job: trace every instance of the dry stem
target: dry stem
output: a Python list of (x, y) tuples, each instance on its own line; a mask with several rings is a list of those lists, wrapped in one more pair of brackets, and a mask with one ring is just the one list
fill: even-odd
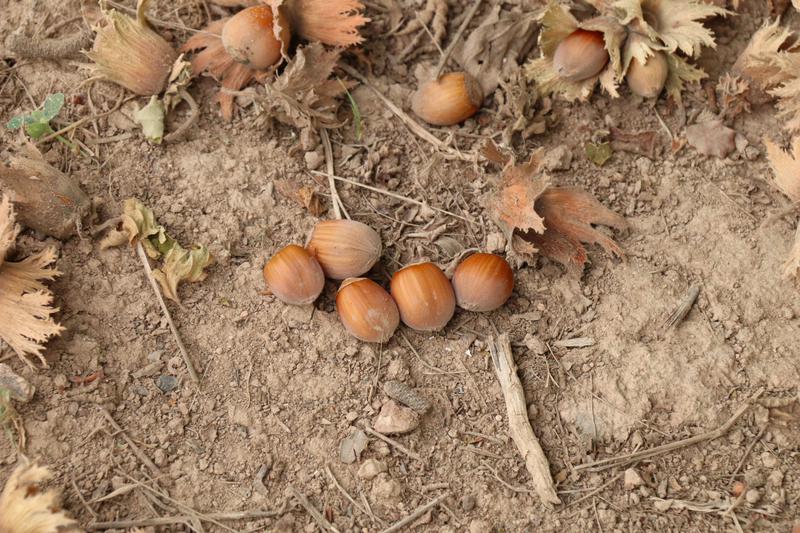
[(324, 517), (324, 515), (317, 510), (306, 497), (293, 486), (288, 487), (294, 497), (315, 521), (323, 531), (331, 531), (335, 533), (339, 533), (337, 529)]
[(157, 466), (149, 458), (133, 441), (119, 425), (105, 408), (98, 406), (99, 409), (108, 422), (125, 441), (130, 446), (132, 451), (142, 463), (152, 470), (155, 475), (160, 475), (161, 473)]
[(388, 437), (376, 431), (367, 425), (366, 427), (362, 428), (365, 432), (378, 438), (391, 445), (403, 453), (416, 460), (422, 461), (422, 459), (419, 455), (412, 451), (407, 448), (400, 443), (395, 440)]
[(165, 316), (184, 360), (191, 378), (195, 383), (199, 382), (199, 377), (192, 363), (188, 353), (183, 343), (169, 311), (161, 294), (161, 292), (154, 277), (146, 255), (140, 242), (137, 242), (137, 253), (143, 265), (147, 277), (161, 307), (162, 311)]
[(395, 523), (391, 526), (380, 533), (390, 533), (402, 530), (404, 527), (423, 515), (429, 510), (440, 504), (443, 501), (450, 495), (449, 492), (441, 495), (427, 503), (419, 507), (409, 515)]
[[(169, 525), (188, 522), (196, 517), (190, 515), (178, 515), (153, 518), (124, 520), (104, 522), (93, 522), (86, 527), (90, 530), (100, 530), (167, 525)], [(213, 520), (221, 521), (248, 520), (274, 517), (283, 513), (283, 510), (273, 511), (225, 512), (204, 514), (203, 516)]]
[(535, 490), (544, 504), (549, 505), (560, 505), (561, 501), (556, 492), (550, 469), (549, 463), (530, 424), (527, 412), (527, 405), (522, 384), (517, 374), (517, 367), (514, 361), (511, 345), (508, 335), (504, 333), (496, 339), (490, 338), (488, 343), (494, 364), (496, 373), (504, 395), (509, 423), (509, 431), (514, 442), (525, 462), (532, 479)]
[(333, 154), (329, 134), (325, 128), (321, 128), (320, 133), (326, 161), (326, 169), (333, 207), (335, 219), (342, 219), (342, 212), (348, 220), (350, 217), (345, 208), (336, 188), (334, 176), (335, 172)]
[(481, 5), (483, 0), (474, 0), (473, 4), (470, 8), (452, 40), (443, 53), (438, 64), (433, 78), (438, 80), (450, 56), (466, 30), (473, 17), (474, 17)]

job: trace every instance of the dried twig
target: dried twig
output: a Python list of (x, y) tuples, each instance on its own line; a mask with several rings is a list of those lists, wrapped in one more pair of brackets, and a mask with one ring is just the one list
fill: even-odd
[(422, 459), (419, 455), (412, 451), (407, 448), (397, 441), (386, 436), (376, 431), (367, 425), (366, 427), (362, 428), (365, 432), (378, 438), (391, 445), (397, 449), (401, 452), (416, 460), (422, 461)]
[(121, 108), (123, 104), (135, 98), (135, 96), (124, 98), (124, 91), (114, 106), (114, 107), (108, 111), (90, 116), (84, 117), (68, 125), (61, 129), (38, 140), (36, 144), (42, 144), (50, 141), (81, 126), (86, 123), (109, 115), (115, 112)]
[(754, 394), (723, 424), (714, 430), (667, 444), (636, 452), (600, 460), (576, 466), (575, 471), (591, 469), (595, 471), (626, 465), (636, 461), (661, 455), (668, 452), (702, 442), (718, 438), (727, 433), (734, 424), (764, 392), (763, 387)]
[(355, 78), (375, 93), (384, 104), (391, 111), (416, 135), (433, 146), (438, 150), (442, 152), (444, 158), (449, 159), (455, 159), (467, 161), (473, 161), (477, 156), (473, 153), (463, 153), (447, 146), (445, 142), (441, 141), (413, 119), (370, 83), (368, 79), (356, 70), (348, 65), (340, 64), (339, 67), (351, 76)]
[(335, 533), (339, 533), (337, 529), (316, 509), (306, 497), (293, 486), (289, 485), (289, 490), (298, 502), (314, 520), (323, 531), (331, 531)]
[(108, 411), (107, 409), (98, 405), (98, 408), (108, 422), (125, 441), (139, 460), (149, 468), (157, 476), (161, 474), (160, 470), (158, 468), (150, 459), (133, 441), (114, 419)]
[(199, 377), (192, 363), (190, 358), (163, 298), (160, 290), (154, 277), (145, 252), (140, 242), (137, 242), (136, 249), (145, 270), (146, 275), (161, 307), (163, 313), (169, 325), (186, 365), (191, 379), (195, 382), (199, 382)]
[(356, 502), (354, 498), (349, 494), (334, 475), (329, 465), (326, 465), (324, 470), (333, 483), (334, 485), (342, 494), (357, 510), (366, 515), (374, 521), (377, 521), (384, 525), (384, 521), (368, 511)]
[(406, 202), (425, 207), (444, 214), (469, 222), (471, 221), (464, 217), (443, 209), (431, 206), (423, 202), (382, 189), (365, 184), (346, 178), (328, 174), (318, 171), (312, 171), (312, 174), (322, 175), (336, 180), (348, 183), (353, 185), (398, 199)]
[(326, 128), (321, 128), (319, 132), (323, 147), (326, 163), (326, 169), (333, 207), (335, 219), (342, 219), (342, 212), (348, 220), (350, 218), (338, 193), (335, 183), (334, 174), (335, 174), (333, 154), (329, 135)]
[[(123, 520), (104, 522), (96, 522), (90, 523), (86, 528), (90, 530), (99, 530), (154, 526), (169, 525), (182, 523), (186, 523), (195, 518), (195, 516), (189, 515), (177, 515), (152, 518)], [(274, 517), (284, 513), (283, 509), (275, 511), (252, 511), (208, 513), (201, 516), (220, 521), (249, 520)]]
[(731, 475), (729, 479), (729, 486), (733, 483), (736, 477), (736, 476), (743, 466), (747, 458), (750, 454), (756, 445), (761, 439), (765, 432), (768, 426), (764, 425), (759, 431), (757, 435), (749, 445), (743, 454), (737, 466)]
[(522, 384), (517, 374), (517, 367), (514, 361), (511, 345), (508, 335), (503, 333), (496, 340), (492, 337), (488, 342), (496, 373), (504, 395), (509, 423), (509, 431), (514, 442), (525, 462), (532, 479), (535, 490), (544, 504), (549, 505), (560, 505), (561, 501), (556, 493), (555, 486), (550, 470), (550, 465), (532, 428), (527, 413), (527, 405)]
[(437, 506), (449, 496), (449, 492), (448, 492), (441, 495), (427, 503), (419, 507), (409, 515), (395, 523), (391, 526), (383, 530), (382, 533), (390, 533), (401, 530), (423, 515), (429, 510)]
[(433, 79), (438, 79), (440, 76), (450, 56), (466, 30), (473, 17), (474, 17), (481, 5), (483, 0), (474, 0), (472, 5), (466, 15), (455, 35), (443, 53), (437, 66)]

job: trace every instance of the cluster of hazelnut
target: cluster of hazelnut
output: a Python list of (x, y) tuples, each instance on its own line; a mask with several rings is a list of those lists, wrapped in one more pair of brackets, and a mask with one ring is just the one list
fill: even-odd
[(326, 277), (336, 280), (342, 280), (336, 296), (336, 309), (343, 324), (349, 333), (362, 341), (383, 343), (389, 340), (401, 321), (413, 329), (423, 331), (438, 331), (445, 327), (454, 314), (456, 304), (465, 310), (481, 312), (492, 311), (502, 306), (511, 295), (514, 284), (512, 268), (502, 257), (487, 253), (475, 253), (459, 264), (451, 282), (438, 266), (430, 262), (415, 263), (398, 270), (391, 279), (389, 292), (375, 282), (362, 276), (372, 268), (381, 255), (382, 247), (379, 235), (367, 225), (353, 220), (330, 220), (317, 223), (305, 248), (294, 244), (284, 247), (269, 259), (263, 270), (265, 282), (275, 297), (288, 304), (305, 305), (313, 303), (322, 292)]

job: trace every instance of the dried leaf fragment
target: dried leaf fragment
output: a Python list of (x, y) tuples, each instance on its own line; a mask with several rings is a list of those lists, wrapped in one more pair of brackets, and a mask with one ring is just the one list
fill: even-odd
[(543, 218), (546, 226), (544, 233), (530, 232), (523, 234), (523, 238), (531, 242), (539, 249), (539, 253), (560, 262), (572, 273), (579, 276), (588, 258), (584, 244), (598, 244), (610, 255), (621, 258), (624, 254), (618, 244), (612, 239), (592, 226), (599, 224), (621, 230), (628, 226), (624, 218), (605, 207), (589, 193), (577, 187), (550, 187), (536, 200), (535, 209)]
[(212, 263), (212, 256), (206, 247), (200, 246), (187, 250), (177, 244), (165, 254), (162, 268), (153, 270), (153, 276), (159, 283), (165, 296), (176, 302), (180, 302), (177, 292), (178, 284), (184, 281), (192, 283), (202, 281), (208, 276), (203, 270)]
[(322, 202), (318, 193), (313, 187), (307, 185), (301, 186), (297, 181), (285, 179), (287, 180), (275, 180), (274, 185), (278, 192), (285, 197), (296, 202), (301, 206), (308, 210), (313, 216), (318, 217), (325, 213), (326, 209)]
[(598, 166), (603, 166), (613, 154), (613, 150), (610, 143), (607, 142), (603, 143), (587, 143), (585, 146), (586, 157), (593, 163)]
[(735, 141), (736, 131), (725, 126), (721, 119), (713, 119), (708, 121), (698, 123), (688, 127), (686, 131), (687, 142), (696, 149), (700, 154), (714, 156), (720, 158), (725, 158), (735, 150)]
[(0, 530), (4, 533), (57, 533), (67, 531), (80, 531), (72, 527), (77, 523), (59, 509), (60, 496), (54, 491), (50, 490), (42, 492), (39, 485), (53, 476), (48, 469), (23, 460), (22, 464), (13, 471), (0, 495)]
[(515, 230), (526, 231), (543, 232), (545, 228), (544, 221), (534, 208), (534, 204), (547, 187), (550, 180), (543, 176), (539, 176), (544, 150), (540, 149), (534, 152), (527, 163), (516, 165), (511, 160), (504, 168), (501, 179), (499, 191), (494, 200), (493, 207), (497, 221), (509, 239)]
[(0, 338), (9, 345), (20, 358), (32, 367), (30, 356), (36, 356), (45, 369), (49, 366), (42, 354), (44, 344), (48, 339), (61, 333), (64, 329), (54, 321), (52, 315), (59, 310), (51, 306), (53, 295), (41, 281), (53, 279), (61, 273), (49, 267), (56, 259), (55, 249), (49, 248), (18, 262), (6, 261), (7, 256), (15, 241), (19, 231), (14, 212), (8, 197), (4, 196), (0, 200)]
[(359, 44), (364, 40), (357, 29), (371, 20), (363, 15), (364, 6), (359, 0), (266, 0), (275, 10), (278, 6), (285, 7), (290, 20), (290, 25), (292, 32), (309, 41), (323, 43), (331, 46), (344, 47)]
[(764, 137), (764, 143), (767, 150), (768, 159), (773, 171), (775, 184), (779, 190), (785, 194), (792, 202), (800, 203), (800, 136), (793, 138), (791, 152), (786, 152), (768, 138)]

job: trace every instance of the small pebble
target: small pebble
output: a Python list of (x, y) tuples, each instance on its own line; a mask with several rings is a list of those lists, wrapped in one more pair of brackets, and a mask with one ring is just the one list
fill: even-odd
[(366, 480), (370, 480), (374, 478), (378, 475), (387, 471), (387, 467), (384, 462), (373, 459), (368, 459), (359, 467), (357, 474), (358, 477)]
[(380, 433), (391, 434), (403, 434), (408, 433), (416, 429), (419, 424), (419, 417), (417, 413), (411, 409), (400, 405), (393, 400), (389, 400), (383, 404), (380, 412), (373, 422), (373, 428)]
[(763, 465), (768, 468), (774, 468), (778, 466), (779, 462), (778, 458), (773, 455), (772, 453), (768, 452), (763, 452), (760, 457)]
[(174, 390), (178, 385), (178, 380), (176, 377), (168, 375), (160, 375), (156, 380), (156, 386), (165, 394), (166, 394)]
[(460, 505), (462, 510), (467, 513), (471, 511), (475, 508), (476, 504), (476, 499), (474, 495), (470, 494), (465, 494), (467, 495), (462, 496), (460, 500)]
[(632, 490), (641, 486), (644, 482), (639, 473), (633, 468), (630, 468), (625, 471), (624, 476), (624, 488), (627, 490)]
[(751, 504), (755, 504), (759, 502), (761, 498), (761, 492), (757, 489), (751, 489), (746, 492), (745, 496), (745, 500)]

